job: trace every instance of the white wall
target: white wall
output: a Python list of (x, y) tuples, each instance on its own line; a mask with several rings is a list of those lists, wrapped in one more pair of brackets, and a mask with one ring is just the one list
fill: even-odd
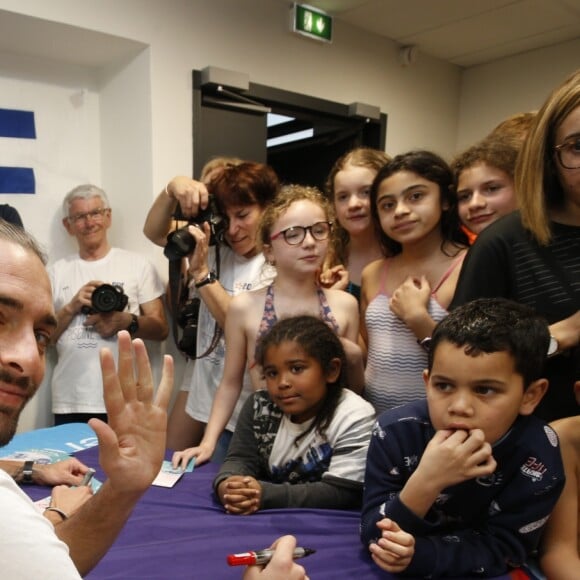
[(315, 42), (289, 32), (289, 3), (267, 0), (215, 0), (210, 3), (204, 0), (125, 0), (121, 3), (114, 0), (54, 0), (48, 4), (42, 0), (0, 0), (0, 7), (142, 42), (151, 46), (152, 104), (155, 164), (166, 168), (160, 176), (154, 167), (154, 180), (163, 183), (167, 175), (181, 166), (183, 171), (190, 169), (191, 149), (190, 103), (191, 69), (214, 65), (249, 73), (252, 81), (342, 102), (361, 101), (380, 106), (383, 111), (391, 114), (388, 149), (399, 150), (412, 146), (415, 141), (410, 135), (420, 128), (427, 145), (443, 150), (454, 148), (460, 72), (458, 68), (424, 55), (415, 66), (403, 70), (397, 62), (397, 47), (393, 42), (336, 22), (334, 43), (327, 45)]
[[(70, 253), (74, 248), (60, 225), (61, 214), (60, 205), (64, 193), (80, 182), (99, 181), (101, 172), (99, 113), (99, 99), (96, 90), (96, 79), (84, 68), (16, 55), (0, 54), (0, 107), (34, 111), (37, 138), (33, 140), (19, 140), (17, 152), (9, 139), (0, 139), (1, 157), (3, 164), (34, 166), (37, 195), (1, 195), (0, 199), (18, 208), (25, 225), (54, 256)], [(50, 421), (50, 390), (43, 385), (35, 399), (30, 403), (23, 416), (20, 429), (25, 430), (35, 426), (45, 426)]]
[(550, 92), (574, 71), (580, 68), (580, 38), (542, 49), (536, 50), (465, 70), (462, 75), (460, 108), (459, 113), (459, 129), (457, 143), (458, 150), (469, 146), (486, 135), (490, 131), (502, 120), (516, 113), (538, 110)]
[(126, 249), (148, 253), (153, 246), (141, 233), (151, 199), (152, 167), (152, 141), (150, 83), (150, 51), (147, 49), (124, 62), (111, 64), (102, 70), (100, 76), (100, 117), (102, 170), (100, 182), (109, 195), (114, 208), (113, 233)]
[[(17, 207), (27, 227), (31, 227), (41, 243), (70, 252), (64, 236), (57, 240), (52, 237), (60, 224), (61, 213), (55, 202), (76, 184), (89, 180), (100, 180), (101, 168), (100, 150), (99, 101), (95, 78), (84, 68), (50, 62), (44, 60), (0, 53), (0, 107), (34, 111), (37, 138), (33, 140), (20, 140), (2, 139), (2, 163), (8, 165), (12, 162), (26, 166), (34, 165), (37, 195), (2, 195), (1, 199)], [(12, 150), (14, 140), (21, 147), (16, 159)], [(86, 91), (81, 98), (81, 86)]]
[[(112, 243), (149, 254), (164, 274), (167, 266), (160, 249), (149, 244), (141, 234), (143, 219), (153, 198), (174, 174), (192, 174), (192, 130), (191, 71), (211, 65), (248, 73), (251, 81), (324, 99), (346, 103), (357, 101), (377, 106), (388, 115), (386, 151), (393, 154), (417, 147), (431, 148), (446, 157), (482, 135), (508, 114), (538, 106), (551, 86), (562, 77), (550, 63), (556, 58), (559, 68), (571, 70), (578, 51), (578, 42), (464, 71), (448, 63), (421, 54), (418, 63), (405, 69), (397, 63), (397, 44), (335, 20), (334, 42), (327, 46), (289, 32), (289, 3), (271, 0), (77, 0), (0, 0), (0, 107), (35, 108), (43, 134), (51, 134), (51, 142), (42, 145), (37, 167), (38, 191), (35, 196), (6, 196), (21, 211), (27, 227), (48, 245), (52, 257), (59, 257), (74, 248), (60, 226), (60, 201), (69, 188), (83, 181), (94, 181), (109, 191), (114, 209)], [(49, 419), (47, 390), (31, 407), (21, 424), (21, 430), (43, 425)]]
[[(66, 110), (68, 126), (76, 135), (76, 140), (60, 140), (53, 149), (76, 170), (72, 171), (43, 153), (40, 159), (59, 171), (50, 184), (39, 181), (37, 194), (26, 201), (14, 200), (30, 230), (47, 243), (53, 259), (74, 249), (60, 226), (60, 202), (65, 192), (78, 182), (95, 181), (109, 192), (114, 210), (111, 242), (151, 254), (162, 272), (167, 266), (160, 250), (146, 242), (140, 232), (145, 214), (153, 198), (174, 173), (192, 174), (191, 70), (213, 65), (249, 73), (251, 81), (322, 98), (345, 102), (359, 101), (376, 105), (389, 115), (387, 150), (396, 151), (422, 144), (444, 153), (454, 147), (459, 89), (459, 69), (425, 56), (415, 68), (401, 69), (397, 63), (395, 44), (337, 23), (334, 44), (322, 45), (289, 33), (287, 4), (268, 0), (216, 0), (210, 4), (204, 1), (100, 0), (55, 0), (48, 4), (39, 0), (0, 0), (0, 8), (5, 10), (0, 23), (23, 30), (14, 38), (6, 28), (0, 35), (0, 49), (20, 54), (20, 65), (29, 60), (35, 63), (34, 87), (19, 83), (20, 94), (34, 93), (41, 102), (45, 93), (59, 91), (61, 103), (75, 95), (75, 104)], [(31, 404), (21, 422), (21, 430), (39, 426), (49, 419), (47, 387), (41, 398)], [(99, 53), (105, 54), (125, 38), (128, 49), (99, 64)], [(62, 80), (78, 68), (80, 77), (69, 83)], [(42, 74), (46, 68), (56, 71), (51, 75)], [(47, 201), (39, 212), (41, 198)], [(13, 84), (15, 74), (6, 79)], [(91, 127), (82, 125), (90, 118)], [(11, 106), (25, 106), (19, 101)]]

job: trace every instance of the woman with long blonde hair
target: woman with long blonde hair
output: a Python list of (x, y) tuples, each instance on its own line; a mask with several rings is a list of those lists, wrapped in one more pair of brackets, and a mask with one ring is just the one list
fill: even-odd
[(538, 113), (518, 159), (515, 174), (515, 186), (520, 210), (501, 219), (482, 232), (465, 259), (452, 306), (457, 306), (479, 297), (502, 296), (531, 306), (549, 322), (552, 339), (546, 371), (551, 386), (534, 413), (549, 421), (580, 413), (580, 407), (576, 402), (573, 390), (574, 382), (580, 379), (580, 82), (579, 69), (552, 92)]

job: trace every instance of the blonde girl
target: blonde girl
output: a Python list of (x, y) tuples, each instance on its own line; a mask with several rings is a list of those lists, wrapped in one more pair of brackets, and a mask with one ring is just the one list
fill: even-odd
[(385, 153), (368, 147), (358, 147), (348, 152), (337, 160), (330, 172), (325, 187), (326, 193), (333, 204), (336, 218), (333, 234), (333, 244), (329, 253), (321, 279), (324, 284), (331, 287), (345, 289), (360, 301), (360, 287), (362, 271), (367, 264), (382, 257), (382, 249), (379, 240), (379, 236), (371, 216), (370, 199), (370, 192), (373, 181), (377, 173), (391, 158)]
[(327, 253), (333, 218), (332, 207), (317, 188), (292, 185), (283, 187), (274, 200), (265, 210), (259, 227), (258, 238), (267, 263), (276, 266), (276, 276), (273, 283), (263, 289), (240, 294), (231, 300), (226, 318), (226, 353), (224, 373), (215, 397), (206, 431), (200, 445), (174, 454), (172, 463), (184, 465), (194, 456), (198, 464), (209, 459), (239, 397), (244, 371), (249, 366), (254, 389), (263, 386), (260, 368), (255, 363), (255, 352), (257, 341), (279, 318), (305, 314), (320, 317), (343, 339), (349, 362), (349, 386), (354, 390), (363, 390), (362, 358), (360, 350), (356, 343), (359, 330), (359, 319), (356, 299), (344, 291), (321, 288), (318, 282), (318, 274)]

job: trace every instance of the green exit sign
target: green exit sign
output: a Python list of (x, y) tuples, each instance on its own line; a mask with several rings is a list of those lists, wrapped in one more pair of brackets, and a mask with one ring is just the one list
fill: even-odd
[(319, 10), (306, 5), (294, 4), (293, 9), (293, 31), (317, 40), (328, 42), (332, 42), (332, 17), (325, 13)]

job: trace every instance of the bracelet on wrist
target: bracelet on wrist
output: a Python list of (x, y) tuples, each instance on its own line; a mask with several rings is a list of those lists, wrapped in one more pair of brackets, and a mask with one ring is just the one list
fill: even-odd
[(425, 352), (429, 352), (430, 347), (431, 337), (430, 336), (422, 339), (417, 339), (417, 343)]
[(209, 271), (207, 275), (201, 279), (195, 281), (195, 288), (198, 289), (206, 285), (211, 284), (212, 284), (217, 281), (217, 277), (215, 273), (213, 271)]
[(45, 513), (47, 511), (52, 511), (56, 513), (61, 517), (63, 521), (67, 520), (69, 517), (69, 515), (61, 509), (56, 507), (50, 506), (45, 509)]

